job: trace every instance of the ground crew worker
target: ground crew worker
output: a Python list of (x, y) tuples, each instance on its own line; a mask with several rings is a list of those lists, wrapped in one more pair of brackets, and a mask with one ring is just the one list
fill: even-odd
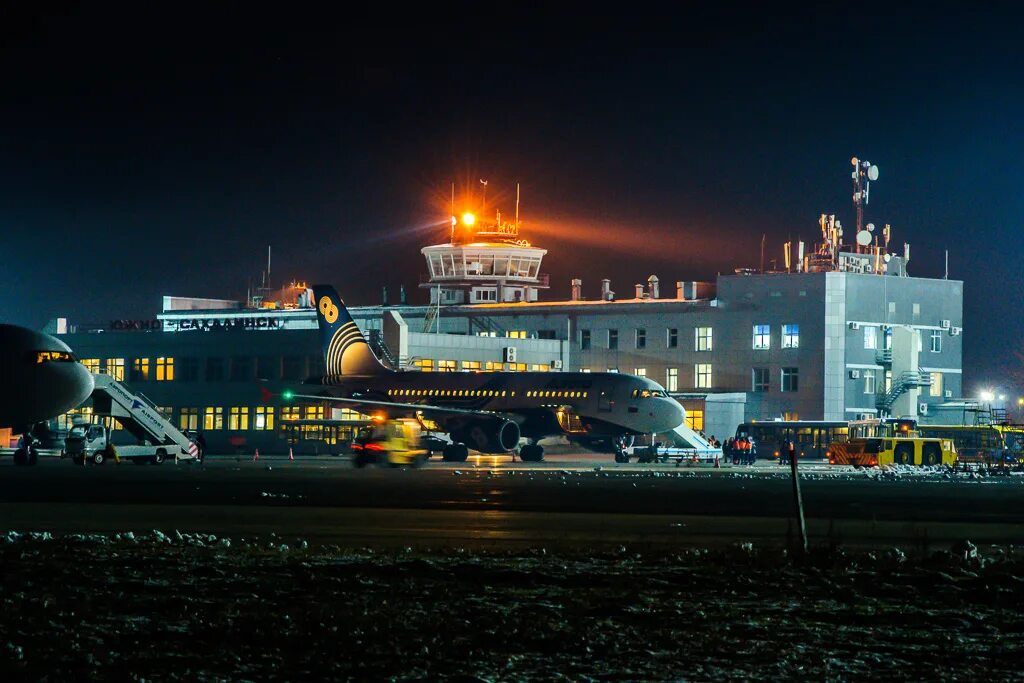
[(779, 459), (780, 465), (784, 464), (788, 464), (789, 451), (788, 446), (788, 441), (784, 440), (779, 443)]
[(795, 462), (796, 454), (796, 448), (794, 440), (790, 440), (788, 444), (788, 451), (789, 459), (790, 463)]

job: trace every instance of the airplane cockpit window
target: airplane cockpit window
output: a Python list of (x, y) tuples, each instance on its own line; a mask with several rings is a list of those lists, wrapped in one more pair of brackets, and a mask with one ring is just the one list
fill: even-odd
[(633, 398), (667, 397), (667, 393), (663, 390), (653, 389), (634, 389), (631, 394), (632, 399)]
[(34, 353), (34, 359), (36, 364), (40, 364), (48, 362), (75, 362), (76, 360), (74, 356), (69, 352), (57, 351), (38, 351)]

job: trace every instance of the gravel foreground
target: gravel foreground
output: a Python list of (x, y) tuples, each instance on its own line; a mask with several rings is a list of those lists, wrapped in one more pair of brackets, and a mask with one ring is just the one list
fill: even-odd
[(380, 552), (309, 546), (297, 539), (220, 539), (207, 535), (172, 533), (51, 536), (10, 532), (0, 536), (0, 676), (4, 680), (170, 680), (201, 681), (351, 679), (570, 680), (757, 679), (1020, 680), (1024, 651), (1024, 551), (1003, 547), (977, 549), (965, 542), (950, 550), (909, 558), (900, 550), (848, 553), (838, 549), (815, 551), (805, 563), (792, 563), (783, 551), (741, 545), (721, 551), (692, 550), (670, 555), (639, 555), (626, 548), (600, 554), (438, 552)]

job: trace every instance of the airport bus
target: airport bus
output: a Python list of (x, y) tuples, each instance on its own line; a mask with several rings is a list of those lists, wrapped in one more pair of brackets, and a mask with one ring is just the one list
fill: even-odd
[(1017, 425), (918, 425), (922, 436), (937, 438), (951, 439), (955, 443), (960, 460), (964, 462), (979, 463), (988, 465), (1001, 464), (1015, 464), (1021, 462), (1022, 450), (1024, 446), (1024, 428)]
[(754, 453), (755, 457), (763, 459), (779, 459), (780, 455), (779, 449), (781, 444), (790, 440), (794, 441), (798, 458), (808, 460), (822, 460), (826, 458), (828, 446), (834, 441), (845, 441), (848, 437), (848, 423), (841, 421), (756, 421), (739, 424), (735, 437), (753, 439)]

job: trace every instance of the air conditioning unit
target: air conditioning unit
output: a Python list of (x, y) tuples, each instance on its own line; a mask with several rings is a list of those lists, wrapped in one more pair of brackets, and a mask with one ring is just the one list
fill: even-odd
[(503, 361), (507, 363), (513, 363), (517, 362), (517, 347), (503, 347)]
[(954, 396), (952, 390), (945, 390), (944, 393), (944, 397), (948, 399), (950, 399)]
[(928, 408), (929, 404), (924, 402), (920, 402), (918, 406), (918, 415), (928, 415)]
[(958, 327), (951, 327), (950, 332), (951, 336), (959, 336), (962, 332), (962, 328)]
[(563, 361), (560, 359), (556, 359), (551, 361), (550, 366), (552, 369), (559, 370), (563, 369)]
[(951, 321), (949, 320), (940, 320), (940, 325), (942, 329), (950, 329), (951, 325)]
[(859, 379), (860, 377), (860, 370), (858, 369), (853, 369), (849, 370), (849, 378), (852, 379)]
[(857, 330), (860, 329), (860, 323), (858, 322), (849, 322), (849, 329), (853, 330)]

